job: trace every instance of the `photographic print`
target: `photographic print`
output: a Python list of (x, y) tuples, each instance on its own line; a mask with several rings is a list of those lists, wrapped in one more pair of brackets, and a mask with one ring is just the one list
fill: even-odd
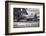
[(17, 28), (22, 28), (35, 27), (39, 27), (40, 25), (39, 26), (40, 16), (40, 10), (37, 8), (13, 8), (14, 12), (13, 10), (14, 14), (12, 15), (14, 15), (13, 19), (14, 17), (13, 21), (14, 19), (14, 24), (13, 22), (14, 26), (12, 27)]
[(44, 33), (45, 31), (45, 4), (43, 3), (30, 2), (25, 2), (13, 1), (5, 1), (5, 33), (6, 35), (10, 35), (23, 34), (27, 34), (40, 33)]

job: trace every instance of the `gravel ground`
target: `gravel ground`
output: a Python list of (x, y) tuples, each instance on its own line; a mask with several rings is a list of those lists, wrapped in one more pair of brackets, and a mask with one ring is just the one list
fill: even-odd
[(14, 22), (14, 28), (23, 28), (34, 27), (39, 27), (39, 21), (35, 22)]

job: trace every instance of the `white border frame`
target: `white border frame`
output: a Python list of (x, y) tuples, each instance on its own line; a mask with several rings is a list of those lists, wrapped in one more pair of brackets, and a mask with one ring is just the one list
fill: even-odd
[[(42, 24), (43, 20), (43, 10), (42, 12), (43, 8), (43, 5), (38, 5), (34, 4), (36, 5), (32, 4), (27, 4), (15, 3), (9, 3), (9, 15), (10, 13), (9, 18), (9, 33), (22, 32), (28, 32), (39, 31), (43, 31), (43, 22)], [(31, 27), (33, 28), (13, 28), (13, 8), (16, 8), (14, 7), (25, 8), (40, 8), (40, 27), (38, 29), (37, 27), (35, 28)], [(32, 5), (33, 5), (33, 6), (32, 7)]]

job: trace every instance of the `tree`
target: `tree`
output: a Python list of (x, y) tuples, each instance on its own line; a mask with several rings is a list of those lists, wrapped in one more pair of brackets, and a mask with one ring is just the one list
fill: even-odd
[(34, 20), (37, 21), (37, 14), (34, 15)]

